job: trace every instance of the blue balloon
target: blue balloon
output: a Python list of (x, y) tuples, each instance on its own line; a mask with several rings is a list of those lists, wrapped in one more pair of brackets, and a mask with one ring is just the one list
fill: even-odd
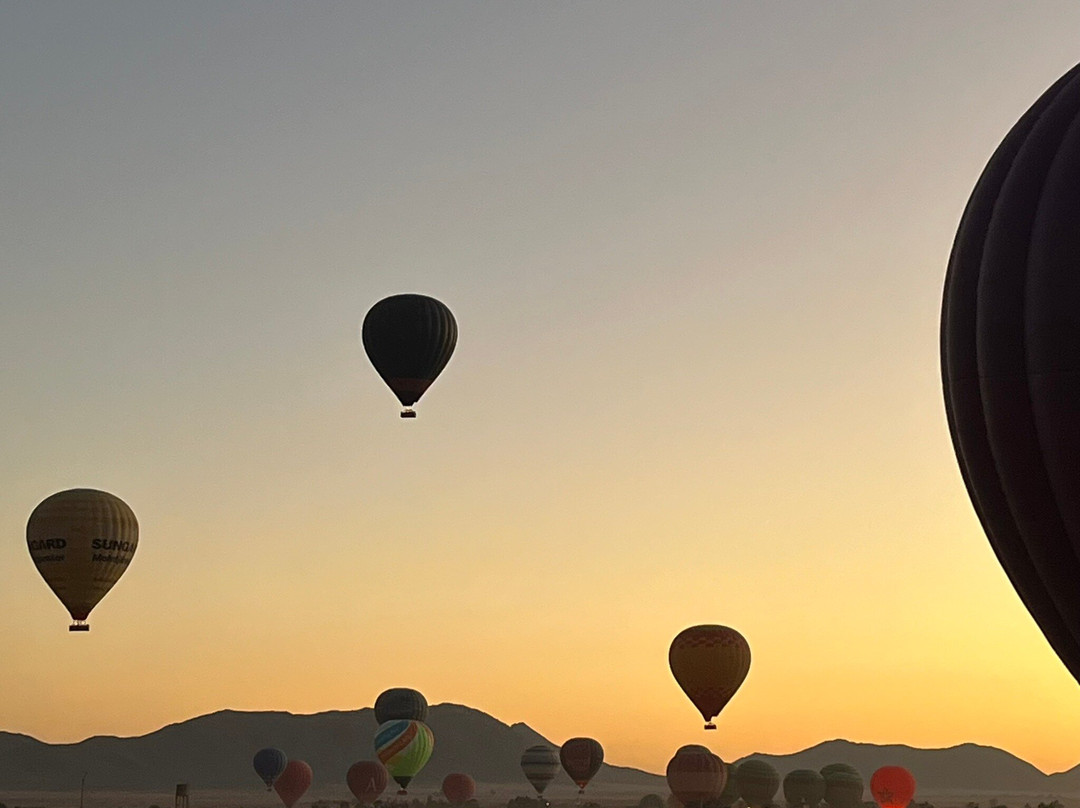
[(284, 752), (275, 748), (263, 748), (256, 753), (253, 760), (253, 765), (256, 772), (266, 785), (268, 792), (272, 787), (274, 782), (282, 773), (287, 766), (288, 760)]

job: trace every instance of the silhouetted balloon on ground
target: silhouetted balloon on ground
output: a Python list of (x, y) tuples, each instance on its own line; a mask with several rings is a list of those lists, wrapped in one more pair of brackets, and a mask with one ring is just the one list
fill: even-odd
[(669, 663), (673, 676), (706, 721), (705, 729), (716, 729), (711, 719), (721, 712), (746, 678), (750, 664), (750, 648), (744, 637), (735, 629), (718, 625), (701, 625), (685, 629), (676, 636), (669, 649)]
[(825, 782), (825, 800), (831, 808), (861, 808), (864, 786), (861, 775), (858, 770), (847, 764), (835, 763), (822, 768), (821, 773)]
[(720, 758), (704, 747), (690, 748), (683, 747), (672, 757), (667, 766), (666, 775), (670, 790), (685, 807), (700, 806), (706, 801), (718, 797), (722, 791), (726, 781), (726, 770)]
[(451, 773), (446, 776), (442, 783), (442, 791), (447, 800), (454, 805), (461, 805), (474, 797), (477, 788), (472, 777), (466, 774), (458, 773)]
[(376, 732), (374, 742), (376, 753), (390, 775), (400, 786), (399, 796), (405, 794), (409, 783), (427, 763), (433, 751), (434, 741), (433, 733), (427, 725), (419, 721), (395, 720), (380, 725)]
[(739, 798), (738, 781), (737, 776), (738, 766), (733, 763), (725, 763), (726, 778), (724, 787), (716, 802), (722, 808), (730, 808)]
[(444, 304), (434, 298), (415, 294), (403, 294), (386, 298), (375, 304), (365, 317), (362, 328), (362, 341), (369, 358), (376, 370), (403, 405), (402, 417), (414, 417), (415, 413), (409, 408), (419, 399), (448, 363), (457, 342), (457, 325), (452, 313)]
[(389, 773), (383, 764), (378, 761), (365, 760), (353, 764), (349, 769), (346, 776), (346, 782), (351, 792), (362, 805), (371, 805), (378, 799), (389, 784)]
[(286, 808), (291, 808), (306, 792), (311, 785), (313, 777), (311, 768), (306, 762), (295, 760), (290, 760), (283, 771), (274, 783), (274, 788)]
[(639, 799), (638, 808), (666, 808), (664, 799), (659, 794), (648, 794)]
[(780, 778), (778, 772), (771, 765), (764, 761), (756, 759), (750, 759), (739, 764), (736, 777), (738, 782), (739, 796), (752, 808), (765, 808), (769, 806), (780, 785)]
[(1054, 83), (1015, 124), (991, 157), (973, 191), (960, 222), (949, 261), (942, 308), (941, 355), (945, 405), (954, 448), (966, 487), (989, 542), (1018, 594), (1065, 666), (1080, 681), (1080, 370), (1080, 229), (1077, 216), (1080, 194), (1080, 64)]
[(283, 772), (288, 762), (287, 757), (283, 751), (275, 748), (264, 748), (255, 753), (253, 760), (253, 766), (258, 776), (263, 780), (267, 787), (267, 791), (270, 791), (276, 778)]
[(126, 570), (138, 546), (138, 523), (130, 507), (115, 495), (92, 489), (73, 489), (56, 493), (39, 503), (28, 519), (26, 531), (29, 552), (39, 572), (75, 621), (69, 628), (73, 631), (84, 631), (90, 628), (85, 622), (91, 611), (109, 591)]
[(392, 688), (381, 693), (377, 698), (374, 705), (375, 720), (380, 725), (393, 720), (413, 720), (426, 722), (428, 713), (428, 704), (426, 699), (419, 691), (408, 688)]
[(560, 765), (559, 759), (554, 749), (546, 745), (540, 744), (528, 747), (522, 754), (520, 765), (525, 776), (536, 791), (537, 795), (542, 795), (545, 789), (558, 773)]
[(579, 786), (579, 793), (583, 793), (588, 783), (599, 770), (603, 762), (603, 748), (596, 740), (589, 738), (579, 738), (571, 738), (563, 744), (560, 750), (560, 760), (563, 768), (574, 782)]
[(798, 769), (790, 772), (783, 778), (783, 791), (788, 808), (797, 808), (801, 806), (808, 806), (808, 808), (817, 808), (819, 802), (824, 799), (825, 791), (825, 782), (823, 777), (819, 772), (806, 769)]
[(916, 788), (916, 782), (910, 771), (900, 766), (887, 766), (879, 768), (871, 777), (870, 784), (870, 791), (876, 803), (882, 808), (906, 808), (914, 796)]

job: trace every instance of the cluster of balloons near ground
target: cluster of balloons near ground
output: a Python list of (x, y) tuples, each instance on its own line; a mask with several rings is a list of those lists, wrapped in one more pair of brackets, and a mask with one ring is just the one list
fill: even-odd
[[(684, 808), (709, 808), (713, 806), (732, 806), (739, 798), (750, 808), (769, 808), (781, 784), (779, 775), (774, 767), (762, 760), (752, 759), (735, 766), (727, 764), (705, 747), (697, 745), (680, 747), (667, 766), (667, 780), (673, 796)], [(805, 769), (789, 772), (783, 779), (784, 798), (789, 808), (817, 808), (823, 804), (829, 808), (861, 808), (864, 787), (862, 778), (857, 770), (847, 764), (837, 763), (826, 766), (819, 772)], [(875, 771), (871, 778), (870, 789), (875, 802), (882, 808), (906, 808), (914, 796), (916, 784), (914, 778), (907, 769), (897, 766), (886, 766)]]

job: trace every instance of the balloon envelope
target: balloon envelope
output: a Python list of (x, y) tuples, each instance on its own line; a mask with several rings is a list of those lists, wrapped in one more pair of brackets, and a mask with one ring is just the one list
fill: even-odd
[(70, 630), (88, 630), (84, 623), (95, 606), (109, 591), (126, 570), (138, 546), (138, 525), (135, 515), (127, 504), (112, 494), (92, 489), (73, 489), (55, 493), (38, 504), (29, 518), (26, 530), (28, 549), (39, 572), (75, 621)]
[(716, 729), (711, 719), (719, 714), (745, 680), (750, 666), (750, 648), (744, 637), (735, 629), (718, 625), (701, 625), (685, 629), (676, 636), (669, 649), (669, 663), (673, 676), (706, 721), (705, 729)]
[(648, 794), (639, 799), (638, 808), (665, 808), (665, 801), (659, 794)]
[(362, 341), (369, 358), (379, 374), (406, 408), (415, 403), (433, 382), (449, 361), (457, 342), (457, 325), (452, 313), (442, 302), (430, 297), (412, 294), (390, 296), (376, 303), (366, 315), (362, 328)]
[(380, 725), (393, 720), (413, 720), (426, 722), (428, 713), (428, 704), (426, 699), (419, 691), (408, 688), (393, 688), (385, 691), (379, 695), (374, 704), (374, 710), (376, 721)]
[(264, 748), (255, 753), (253, 760), (253, 766), (257, 774), (265, 782), (268, 792), (277, 778), (284, 770), (288, 762), (287, 757), (283, 751), (275, 748)]
[(752, 759), (740, 762), (737, 773), (737, 778), (740, 797), (752, 808), (764, 808), (770, 804), (780, 785), (780, 776), (773, 766), (762, 760)]
[(554, 778), (559, 771), (560, 763), (554, 749), (546, 745), (541, 744), (528, 747), (522, 754), (520, 764), (524, 774), (536, 791), (538, 795), (542, 794), (546, 787)]
[(825, 784), (825, 800), (831, 808), (859, 808), (862, 804), (864, 785), (861, 775), (855, 768), (847, 764), (836, 763), (825, 766), (821, 771)]
[(286, 808), (291, 808), (306, 793), (312, 782), (312, 770), (306, 762), (295, 760), (290, 760), (281, 774), (273, 784), (275, 789)]
[(905, 768), (897, 766), (886, 766), (880, 768), (871, 776), (870, 787), (871, 793), (876, 803), (882, 808), (906, 808), (914, 796), (916, 787), (916, 782), (910, 771)]
[(969, 199), (955, 237), (946, 278), (941, 321), (941, 358), (944, 398), (954, 450), (973, 505), (993, 549), (1015, 589), (1059, 658), (1080, 682), (1080, 478), (1076, 459), (1080, 456), (1080, 302), (1080, 234), (1075, 213), (1080, 202), (1080, 138), (1080, 64), (1052, 85), (1015, 124), (988, 162)]
[(578, 737), (570, 739), (563, 744), (560, 750), (560, 760), (563, 768), (574, 782), (579, 786), (580, 793), (583, 793), (587, 784), (599, 770), (603, 762), (603, 748), (595, 739)]
[(432, 753), (434, 744), (433, 733), (427, 725), (419, 721), (411, 720), (393, 720), (380, 725), (376, 732), (374, 742), (377, 755), (391, 776), (401, 787), (400, 794), (404, 792), (412, 778), (426, 765)]
[(346, 781), (350, 790), (360, 803), (366, 805), (373, 804), (385, 790), (389, 782), (389, 775), (384, 765), (378, 761), (365, 760), (353, 764), (347, 772)]
[(783, 790), (786, 802), (789, 808), (798, 808), (798, 806), (808, 806), (808, 808), (817, 808), (818, 803), (824, 799), (825, 791), (825, 782), (823, 777), (818, 771), (804, 769), (790, 771), (783, 779)]
[(450, 773), (444, 779), (442, 785), (443, 794), (451, 804), (460, 805), (473, 798), (476, 788), (474, 780), (471, 776), (460, 773)]
[(705, 801), (718, 797), (722, 791), (726, 780), (726, 772), (723, 762), (708, 749), (688, 749), (684, 747), (678, 751), (668, 764), (666, 772), (669, 789), (684, 806), (700, 805)]

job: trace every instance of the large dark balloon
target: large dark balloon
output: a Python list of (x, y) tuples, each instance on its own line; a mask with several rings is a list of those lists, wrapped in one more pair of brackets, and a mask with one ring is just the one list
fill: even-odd
[(726, 777), (725, 784), (723, 789), (715, 802), (722, 808), (728, 808), (733, 805), (739, 798), (739, 791), (737, 774), (738, 766), (733, 763), (725, 763)]
[(780, 785), (780, 776), (773, 766), (762, 760), (752, 759), (740, 763), (736, 774), (739, 792), (739, 796), (752, 808), (764, 808), (770, 804)]
[(392, 688), (381, 693), (377, 698), (374, 705), (374, 710), (376, 721), (380, 725), (393, 720), (412, 720), (426, 722), (428, 711), (428, 704), (425, 697), (418, 691), (408, 688)]
[(275, 748), (264, 748), (255, 753), (253, 760), (253, 766), (257, 774), (265, 783), (269, 792), (272, 788), (273, 783), (282, 773), (286, 767), (288, 760), (284, 752)]
[(707, 749), (700, 747), (687, 748), (683, 747), (678, 750), (668, 764), (666, 772), (667, 781), (670, 789), (684, 807), (701, 806), (705, 801), (718, 797), (724, 788), (726, 777), (726, 770), (720, 758)]
[(1080, 64), (1052, 85), (1015, 124), (988, 162), (970, 198), (958, 228), (949, 263), (942, 308), (941, 349), (945, 404), (954, 447), (967, 489), (989, 541), (1018, 594), (1067, 668), (1080, 680), (1080, 270)]
[(443, 303), (430, 297), (412, 293), (387, 297), (375, 304), (365, 317), (362, 328), (362, 342), (372, 364), (403, 405), (402, 417), (414, 417), (411, 407), (434, 381), (449, 361), (457, 342), (457, 325), (452, 313)]
[(389, 773), (380, 761), (365, 760), (353, 764), (346, 773), (346, 782), (349, 788), (361, 805), (371, 805), (378, 799), (389, 784)]
[(589, 738), (572, 738), (564, 743), (560, 750), (560, 760), (564, 769), (570, 777), (579, 787), (579, 793), (583, 793), (587, 784), (599, 770), (603, 762), (603, 748), (596, 740)]
[(825, 800), (831, 808), (861, 808), (864, 789), (864, 783), (860, 773), (853, 767), (847, 764), (838, 763), (825, 766), (820, 772), (825, 782)]
[(798, 769), (790, 772), (785, 776), (782, 783), (785, 800), (789, 808), (797, 808), (801, 806), (815, 808), (824, 797), (825, 791), (825, 782), (823, 777), (819, 772), (806, 769)]

